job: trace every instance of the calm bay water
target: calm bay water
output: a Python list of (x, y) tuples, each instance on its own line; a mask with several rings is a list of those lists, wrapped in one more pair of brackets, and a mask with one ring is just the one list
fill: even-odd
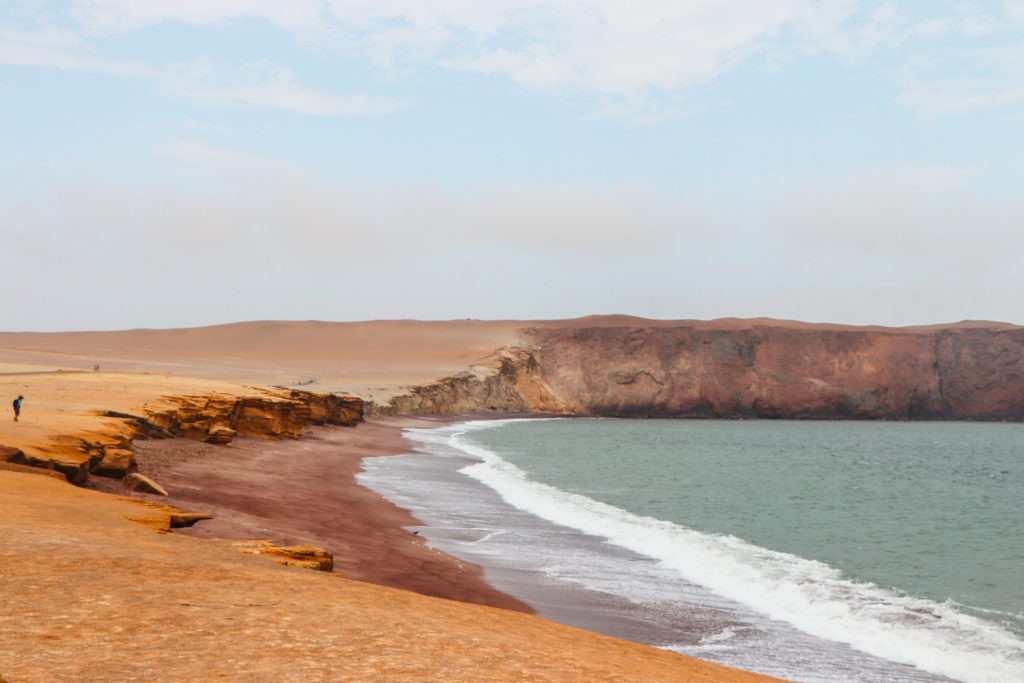
[(630, 620), (654, 625), (637, 639), (705, 658), (799, 680), (1024, 680), (1024, 426), (1015, 424), (737, 421), (528, 420), (466, 423), (433, 430), (410, 430), (421, 445), (420, 454), (369, 461), (363, 482), (416, 513), (427, 525), (422, 532), (438, 546), (497, 573), (516, 571), (518, 579), (501, 588), (530, 597), (529, 581), (586, 590), (629, 606)]

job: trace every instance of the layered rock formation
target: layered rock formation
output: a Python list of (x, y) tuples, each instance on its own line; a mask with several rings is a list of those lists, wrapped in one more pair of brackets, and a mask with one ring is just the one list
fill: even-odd
[(242, 397), (214, 394), (198, 396), (168, 397), (172, 407), (153, 411), (145, 417), (130, 415), (116, 415), (134, 421), (143, 436), (177, 436), (228, 444), (234, 434), (259, 438), (297, 438), (307, 424), (330, 424), (352, 426), (362, 419), (363, 403), (359, 398), (317, 394), (293, 390), (279, 396), (274, 395)]
[(47, 456), (27, 455), (23, 450), (7, 446), (0, 446), (0, 462), (12, 465), (51, 471), (70, 482), (77, 485), (84, 484), (88, 479), (89, 473), (101, 460), (101, 456), (96, 456), (93, 450), (84, 450), (77, 458), (75, 453), (65, 457), (53, 457)]
[(375, 412), (452, 413), (476, 410), (531, 411), (621, 417), (710, 417), (1024, 420), (1024, 328), (1005, 326), (955, 326), (914, 329), (859, 328), (784, 324), (675, 325), (660, 323), (656, 325), (535, 327), (522, 330), (523, 346), (500, 351), (489, 373), (465, 373), (413, 391), (384, 406), (373, 406)]
[(394, 398), (385, 406), (369, 405), (368, 411), (378, 414), (438, 414), (445, 415), (483, 411), (510, 413), (538, 411), (543, 412), (566, 412), (564, 405), (553, 393), (544, 380), (544, 375), (533, 353), (526, 348), (506, 348), (497, 351), (488, 363), (477, 365), (472, 369), (424, 386), (412, 387), (408, 393)]
[(295, 566), (319, 571), (332, 572), (334, 568), (334, 558), (333, 553), (318, 547), (307, 544), (295, 546), (278, 546), (271, 540), (251, 540), (231, 543), (231, 546), (246, 554), (267, 557), (285, 566)]
[(100, 411), (95, 432), (52, 436), (47, 444), (36, 445), (35, 449), (0, 446), (0, 461), (60, 472), (70, 483), (83, 485), (91, 474), (115, 478), (124, 478), (138, 470), (132, 447), (136, 438), (182, 437), (226, 445), (237, 435), (273, 439), (298, 437), (305, 426), (312, 424), (329, 424), (351, 426), (363, 419), (363, 401), (355, 397), (317, 394), (293, 390), (251, 389), (252, 395), (233, 395), (215, 392), (197, 395), (165, 396), (155, 405), (147, 405), (137, 413), (111, 410)]

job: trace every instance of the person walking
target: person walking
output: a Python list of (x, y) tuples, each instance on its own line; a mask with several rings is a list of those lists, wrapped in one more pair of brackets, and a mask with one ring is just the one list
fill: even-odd
[(13, 401), (14, 421), (18, 421), (20, 413), (21, 405), (24, 398), (21, 394)]

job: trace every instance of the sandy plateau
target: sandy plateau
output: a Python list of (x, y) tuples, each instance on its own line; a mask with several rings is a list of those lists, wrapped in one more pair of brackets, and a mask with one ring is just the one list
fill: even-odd
[[(321, 401), (274, 384), (322, 392), (345, 391), (374, 400), (459, 372), (472, 373), (498, 349), (516, 342), (517, 324), (465, 322), (451, 324), (371, 323), (333, 328), (323, 335), (309, 334), (319, 323), (263, 323), (261, 329), (178, 330), (40, 335), (0, 334), (0, 397), (8, 396), (0, 426), (0, 445), (7, 447), (0, 472), (0, 677), (7, 682), (56, 680), (653, 681), (762, 681), (762, 677), (549, 622), (531, 615), (527, 607), (487, 587), (478, 572), (432, 550), (403, 528), (415, 520), (352, 481), (360, 457), (403, 451), (400, 416), (348, 425), (355, 402)], [(78, 475), (118, 492), (135, 469), (145, 474), (149, 474), (172, 495), (116, 495), (66, 482)], [(300, 567), (311, 555), (309, 543), (333, 552), (336, 573)], [(215, 514), (183, 533), (169, 531), (182, 511)], [(327, 474), (337, 479), (337, 495), (312, 498), (308, 488)], [(267, 545), (234, 543), (242, 536), (256, 542), (269, 536), (284, 552), (258, 552)], [(13, 421), (9, 400), (25, 395), (21, 421)], [(213, 470), (203, 454), (213, 452), (226, 467)], [(247, 495), (262, 501), (257, 510), (237, 502)], [(318, 454), (296, 467), (307, 447)]]

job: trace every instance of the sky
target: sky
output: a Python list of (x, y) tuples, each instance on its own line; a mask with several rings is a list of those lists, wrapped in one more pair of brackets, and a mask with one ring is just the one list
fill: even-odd
[(1024, 323), (1024, 1), (727, 0), (120, 0), (0, 0), (0, 265), (7, 288), (0, 307), (0, 331), (39, 331), (185, 327), (247, 320), (546, 319), (618, 313), (665, 319), (767, 316), (808, 321), (900, 326), (980, 319)]

